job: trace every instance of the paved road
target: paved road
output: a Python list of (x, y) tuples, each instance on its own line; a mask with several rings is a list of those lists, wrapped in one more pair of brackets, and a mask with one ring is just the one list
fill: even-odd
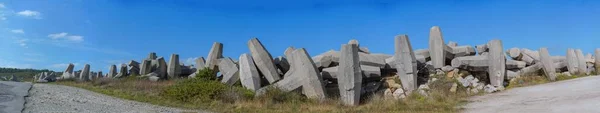
[(600, 76), (591, 76), (589, 77), (585, 77), (569, 80), (561, 81), (533, 86), (510, 89), (502, 92), (475, 97), (470, 99), (472, 102), (465, 106), (465, 112), (470, 113), (600, 113)]
[(23, 110), (25, 102), (25, 98), (28, 94), (28, 92), (32, 86), (31, 83), (18, 82), (4, 81), (0, 81), (0, 113), (19, 113)]
[(34, 84), (29, 93), (29, 97), (26, 98), (24, 113), (45, 113), (49, 112), (53, 113), (57, 112), (64, 113), (136, 113), (181, 112), (204, 112), (202, 111), (192, 111), (153, 105), (150, 104), (121, 99), (101, 94), (78, 88), (67, 86), (47, 84)]

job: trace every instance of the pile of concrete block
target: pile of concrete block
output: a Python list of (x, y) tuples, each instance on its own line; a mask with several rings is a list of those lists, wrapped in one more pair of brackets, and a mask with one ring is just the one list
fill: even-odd
[(301, 93), (309, 98), (321, 100), (332, 97), (339, 97), (343, 105), (354, 106), (360, 103), (361, 98), (375, 94), (382, 94), (386, 97), (397, 99), (406, 98), (411, 92), (427, 95), (430, 89), (429, 84), (440, 79), (451, 78), (459, 82), (452, 84), (451, 92), (456, 92), (458, 87), (464, 87), (468, 93), (474, 93), (485, 92), (490, 93), (502, 90), (507, 86), (508, 82), (522, 76), (535, 76), (541, 74), (553, 82), (559, 73), (567, 75), (580, 74), (588, 74), (600, 71), (600, 49), (595, 50), (595, 57), (590, 54), (584, 55), (580, 49), (568, 49), (566, 56), (551, 56), (546, 47), (535, 50), (523, 48), (510, 48), (505, 50), (501, 40), (490, 40), (483, 44), (474, 46), (463, 45), (450, 41), (446, 44), (440, 27), (434, 26), (430, 29), (428, 48), (414, 50), (407, 35), (398, 35), (394, 37), (394, 51), (393, 55), (378, 53), (370, 50), (366, 47), (360, 45), (358, 40), (351, 40), (337, 48), (325, 52), (311, 57), (305, 48), (288, 47), (281, 56), (273, 57), (263, 44), (256, 38), (252, 38), (247, 42), (248, 52), (232, 58), (223, 56), (223, 44), (215, 41), (207, 56), (196, 58), (194, 66), (187, 66), (179, 62), (179, 54), (171, 54), (168, 63), (163, 57), (159, 57), (153, 52), (140, 62), (132, 60), (126, 65), (122, 64), (118, 70), (116, 65), (110, 66), (109, 72), (104, 75), (100, 72), (90, 72), (88, 64), (80, 71), (74, 71), (74, 65), (70, 64), (60, 77), (48, 77), (53, 74), (40, 73), (39, 81), (51, 81), (55, 79), (77, 79), (87, 81), (103, 77), (112, 78), (119, 78), (134, 75), (145, 77), (152, 81), (165, 80), (181, 77), (194, 78), (204, 69), (209, 69), (219, 72), (215, 76), (224, 84), (233, 85), (239, 82), (244, 87), (255, 92), (257, 95), (261, 95), (271, 88), (277, 88), (283, 91)]

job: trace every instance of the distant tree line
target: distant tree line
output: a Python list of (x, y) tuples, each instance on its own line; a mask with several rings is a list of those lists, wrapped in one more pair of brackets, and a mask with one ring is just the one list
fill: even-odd
[(25, 80), (29, 81), (29, 80), (33, 79), (33, 75), (34, 76), (37, 74), (44, 72), (55, 72), (47, 69), (28, 69), (10, 68), (0, 67), (0, 77), (6, 77), (14, 75), (19, 78)]

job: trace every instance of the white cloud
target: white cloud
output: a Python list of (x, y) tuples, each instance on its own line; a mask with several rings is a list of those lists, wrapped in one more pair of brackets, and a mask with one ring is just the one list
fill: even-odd
[(194, 57), (192, 58), (188, 58), (184, 61), (179, 61), (182, 62), (187, 65), (195, 65), (195, 61), (197, 58), (198, 57)]
[(75, 35), (68, 35), (68, 33), (64, 32), (60, 32), (62, 33), (49, 34), (48, 37), (54, 40), (60, 40), (62, 39), (74, 42), (80, 42), (84, 41), (84, 37), (83, 36)]
[(17, 42), (21, 47), (28, 48), (27, 43), (27, 41), (30, 41), (27, 39), (20, 39), (18, 40), (17, 41)]
[(37, 11), (25, 10), (23, 11), (17, 12), (17, 16), (18, 15), (26, 17), (32, 17), (36, 19), (42, 19), (41, 17), (41, 13)]
[(13, 33), (22, 34), (26, 33), (23, 31), (25, 30), (19, 29), (14, 29), (10, 31)]
[(5, 5), (2, 3), (0, 3), (0, 8), (5, 8)]

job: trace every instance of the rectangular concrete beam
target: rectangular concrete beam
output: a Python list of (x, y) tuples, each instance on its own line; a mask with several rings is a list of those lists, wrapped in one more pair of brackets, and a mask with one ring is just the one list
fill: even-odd
[(339, 67), (337, 72), (338, 78), (338, 85), (340, 93), (340, 98), (341, 102), (345, 105), (351, 106), (355, 106), (359, 104), (360, 99), (360, 95), (362, 83), (362, 74), (360, 69), (360, 65), (358, 51), (358, 45), (354, 44), (345, 44), (341, 46), (340, 56), (340, 60)]
[(257, 38), (252, 38), (248, 43), (248, 47), (250, 50), (253, 59), (258, 69), (262, 75), (270, 82), (268, 83), (273, 83), (279, 80), (280, 80), (280, 76), (277, 72), (277, 70), (272, 57), (271, 55)]
[(242, 54), (239, 58), (239, 65), (240, 67), (239, 72), (240, 70), (239, 75), (241, 80), (242, 86), (243, 86), (248, 89), (254, 91), (258, 90), (261, 86), (260, 77), (258, 70), (255, 65), (253, 60), (251, 56), (247, 54)]

